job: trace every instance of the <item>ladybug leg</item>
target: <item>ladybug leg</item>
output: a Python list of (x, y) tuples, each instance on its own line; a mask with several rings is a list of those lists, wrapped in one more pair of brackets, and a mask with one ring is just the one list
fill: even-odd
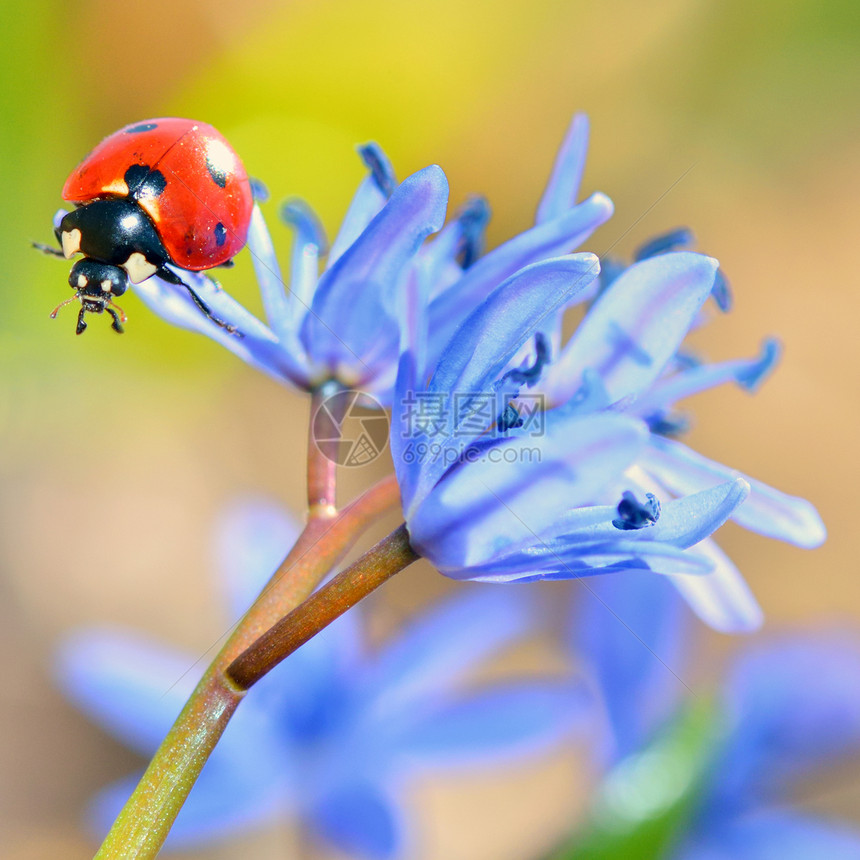
[[(109, 302), (105, 309), (111, 316), (114, 319), (111, 325), (112, 329), (118, 333), (122, 334), (124, 330), (120, 320), (125, 321), (126, 318), (124, 313), (122, 313), (121, 309), (114, 310), (114, 306), (110, 306)], [(120, 310), (122, 317), (121, 319), (116, 310)]]
[(208, 306), (192, 287), (183, 281), (169, 269), (165, 267), (158, 270), (157, 275), (164, 280), (171, 283), (185, 287), (188, 291), (191, 297), (200, 310), (212, 321), (232, 334), (240, 337), (244, 336), (234, 326), (216, 317)]
[(32, 246), (43, 253), (55, 256), (62, 258), (66, 257), (61, 249), (38, 242), (31, 242)]
[(78, 315), (78, 319), (76, 329), (76, 334), (80, 335), (86, 330), (87, 326), (84, 316), (86, 312), (86, 308), (82, 306), (82, 307)]
[(235, 265), (235, 259), (230, 259), (218, 265), (217, 268), (233, 268)]

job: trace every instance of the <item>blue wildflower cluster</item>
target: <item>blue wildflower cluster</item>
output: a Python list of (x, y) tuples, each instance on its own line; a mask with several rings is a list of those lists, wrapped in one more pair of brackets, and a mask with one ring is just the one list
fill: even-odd
[[(590, 605), (574, 624), (577, 656), (584, 657), (605, 713), (598, 766), (609, 774), (642, 749), (676, 709), (681, 682), (671, 667), (682, 645), (680, 596), (704, 622), (725, 633), (758, 628), (763, 613), (737, 568), (711, 537), (729, 519), (754, 532), (810, 549), (824, 541), (825, 529), (813, 506), (699, 454), (679, 440), (687, 422), (676, 406), (691, 395), (728, 382), (753, 392), (776, 365), (780, 345), (766, 339), (758, 356), (710, 364), (692, 357), (684, 344), (689, 331), (708, 322), (707, 302), (728, 311), (732, 294), (716, 259), (691, 251), (688, 231), (673, 231), (640, 247), (630, 265), (576, 250), (612, 215), (612, 202), (600, 192), (579, 200), (588, 140), (588, 121), (578, 115), (566, 136), (530, 229), (486, 252), (487, 203), (473, 197), (446, 222), (449, 185), (439, 166), (428, 166), (399, 183), (381, 148), (371, 143), (358, 150), (368, 170), (331, 245), (309, 205), (294, 199), (280, 210), (293, 235), (288, 291), (259, 205), (255, 206), (248, 241), (267, 319), (260, 322), (205, 276), (183, 273), (216, 315), (242, 334), (239, 338), (204, 317), (183, 288), (152, 278), (135, 287), (146, 303), (166, 320), (207, 335), (270, 376), (306, 392), (356, 390), (391, 409), (390, 447), (411, 548), (451, 579), (498, 583), (583, 579), (605, 615)], [(597, 710), (574, 675), (463, 691), (461, 674), (538, 625), (530, 590), (477, 588), (428, 614), (377, 653), (368, 649), (355, 611), (334, 623), (252, 689), (210, 761), (172, 833), (173, 846), (207, 840), (275, 816), (294, 815), (324, 840), (358, 857), (412, 856), (401, 797), (403, 784), (417, 772), (440, 763), (496, 763), (555, 744)], [(843, 649), (788, 643), (743, 657), (727, 687), (723, 710), (733, 719), (674, 858), (765, 857), (747, 848), (786, 833), (822, 846), (853, 838), (791, 816), (752, 816), (780, 781), (772, 776), (860, 741), (857, 694), (840, 696), (837, 679), (859, 671)], [(80, 707), (143, 754), (151, 753), (185, 699), (182, 684), (162, 692), (195, 661), (123, 633), (91, 630), (67, 642), (61, 654), (59, 681)], [(296, 535), (285, 517), (260, 504), (244, 507), (224, 525), (220, 553), (234, 615), (241, 615)], [(104, 792), (93, 812), (100, 827), (112, 818), (133, 787), (125, 782)], [(575, 305), (586, 311), (575, 333), (565, 342), (562, 316)], [(805, 703), (786, 666), (814, 690)], [(818, 659), (833, 667), (834, 676), (813, 670)], [(840, 720), (839, 730), (823, 731), (830, 718)]]

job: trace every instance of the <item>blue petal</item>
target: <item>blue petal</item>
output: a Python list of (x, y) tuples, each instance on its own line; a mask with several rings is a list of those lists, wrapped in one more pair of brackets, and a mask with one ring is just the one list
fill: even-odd
[[(683, 681), (686, 663), (684, 649), (686, 626), (681, 602), (669, 583), (679, 577), (665, 579), (630, 572), (603, 576), (582, 583), (583, 588), (577, 590), (577, 606), (573, 616), (570, 640), (575, 657), (582, 659), (602, 695), (612, 733), (612, 758), (617, 760), (641, 748), (655, 729), (669, 716), (681, 695), (686, 692)], [(689, 576), (690, 581), (709, 577)]]
[(222, 516), (216, 530), (216, 558), (221, 584), (227, 596), (231, 623), (237, 621), (246, 611), (293, 546), (301, 529), (300, 525), (279, 506), (262, 499), (249, 498), (233, 502)]
[[(783, 540), (805, 548), (812, 548), (821, 544), (826, 536), (826, 530), (815, 508), (804, 499), (787, 495), (747, 476), (742, 476), (751, 486), (751, 493), (745, 504), (733, 515), (733, 519), (744, 527), (761, 534)], [(678, 442), (652, 436), (651, 445), (644, 452), (641, 465), (656, 476), (659, 481), (675, 493), (686, 494), (738, 476), (738, 472), (704, 457)]]
[(713, 571), (705, 577), (684, 575), (670, 576), (669, 581), (681, 594), (687, 603), (700, 619), (714, 629), (724, 633), (746, 633), (756, 631), (763, 622), (763, 612), (739, 571), (713, 541), (707, 539), (695, 545), (695, 551), (711, 560), (714, 565)]
[(430, 329), (440, 345), (448, 341), (467, 314), (488, 296), (500, 283), (530, 264), (571, 251), (587, 239), (597, 228), (611, 217), (613, 210), (612, 202), (605, 195), (597, 193), (558, 217), (532, 228), (484, 255), (469, 268), (455, 285), (436, 298), (430, 305)]
[[(380, 184), (378, 176), (372, 170), (370, 175), (365, 178), (360, 185), (342, 222), (341, 227), (333, 243), (328, 256), (329, 269), (357, 239), (370, 222), (382, 209), (390, 195)], [(376, 165), (386, 165), (386, 171), (394, 181), (393, 172), (385, 155), (377, 144), (370, 143), (358, 149), (359, 154), (367, 166), (369, 160)]]
[(74, 634), (63, 641), (58, 650), (55, 668), (56, 681), (68, 698), (105, 729), (143, 755), (150, 756), (167, 733), (205, 668), (193, 655), (182, 653), (140, 636), (106, 629), (92, 629)]
[(753, 393), (774, 369), (779, 358), (780, 350), (778, 341), (770, 339), (763, 344), (761, 356), (751, 359), (739, 359), (718, 364), (702, 365), (659, 381), (642, 397), (633, 404), (632, 411), (639, 415), (646, 416), (671, 408), (677, 401), (719, 385), (733, 381)]
[(590, 697), (582, 686), (534, 681), (508, 683), (502, 687), (476, 693), (461, 701), (416, 712), (412, 721), (405, 727), (395, 728), (393, 740), (398, 754), (419, 762), (422, 766), (443, 767), (455, 765), (461, 768), (484, 764), (508, 762), (515, 758), (537, 754), (556, 744), (574, 729), (582, 725), (590, 711)]
[(789, 781), (812, 767), (834, 763), (860, 751), (860, 641), (855, 634), (785, 636), (746, 652), (739, 658), (727, 685), (727, 709), (737, 722), (728, 747), (720, 758), (719, 795), (727, 804), (752, 803), (763, 792), (784, 792)]
[(440, 696), (453, 689), (463, 675), (489, 656), (525, 634), (534, 618), (535, 607), (526, 596), (501, 589), (479, 588), (446, 601), (424, 613), (382, 649), (376, 659), (368, 665), (360, 683), (364, 696), (373, 700), (372, 710), (374, 715), (414, 710), (423, 699)]
[(606, 507), (576, 511), (560, 520), (554, 531), (570, 543), (612, 539), (621, 537), (632, 542), (639, 541), (655, 541), (672, 544), (681, 548), (687, 548), (702, 541), (723, 524), (731, 514), (749, 495), (749, 485), (740, 477), (722, 484), (662, 505), (662, 512), (654, 525), (620, 533)]
[(536, 223), (542, 223), (562, 215), (575, 204), (584, 170), (589, 138), (589, 124), (587, 116), (583, 114), (576, 114), (573, 119), (556, 159), (551, 177), (537, 210)]
[(290, 300), (293, 317), (293, 328), (297, 331), (302, 319), (311, 306), (319, 275), (319, 259), (326, 249), (326, 238), (323, 228), (312, 209), (302, 200), (296, 199), (285, 202), (282, 206), (280, 212), (282, 220), (289, 226), (293, 228), (294, 234), (291, 257)]
[(574, 395), (581, 386), (585, 369), (592, 368), (598, 372), (612, 400), (617, 401), (647, 389), (661, 373), (678, 348), (711, 290), (718, 264), (711, 258), (687, 252), (678, 252), (647, 259), (630, 267), (613, 282), (593, 306), (547, 375), (544, 387), (553, 403), (563, 403)]
[(404, 824), (397, 800), (386, 790), (377, 784), (356, 781), (335, 788), (318, 801), (311, 811), (311, 819), (315, 830), (320, 837), (348, 855), (377, 860), (387, 860), (400, 854), (405, 840)]
[(256, 367), (281, 382), (288, 380), (298, 386), (303, 386), (306, 379), (303, 352), (288, 353), (272, 332), (224, 291), (214, 285), (211, 280), (200, 274), (178, 270), (183, 280), (189, 283), (219, 318), (235, 326), (242, 336), (231, 334), (208, 319), (195, 304), (185, 288), (165, 282), (155, 277), (134, 286), (134, 290), (152, 311), (170, 323), (205, 335), (216, 341), (250, 365)]
[(860, 855), (860, 831), (845, 824), (815, 819), (805, 814), (789, 811), (769, 811), (734, 819), (704, 834), (698, 839), (692, 839), (679, 850), (676, 860), (826, 860), (856, 860)]
[(398, 336), (399, 300), (396, 293), (406, 266), (427, 236), (441, 227), (444, 221), (448, 190), (447, 180), (441, 169), (434, 165), (421, 170), (402, 183), (382, 210), (350, 247), (323, 275), (316, 291), (311, 313), (305, 318), (301, 336), (310, 355), (336, 372), (341, 365), (353, 368), (361, 377), (367, 374), (362, 359), (379, 346), (380, 337), (393, 340), (395, 362)]
[[(428, 386), (429, 391), (449, 396), (452, 392), (494, 394), (497, 378), (522, 345), (545, 319), (572, 301), (596, 276), (599, 269), (597, 258), (590, 254), (578, 254), (537, 263), (528, 267), (501, 284), (464, 322), (445, 351)], [(406, 395), (402, 379), (397, 388), (400, 398), (398, 421), (392, 424), (392, 451), (408, 520), (412, 508), (455, 460), (448, 452), (460, 450), (481, 432), (476, 429), (471, 435), (461, 432), (460, 427), (467, 419), (467, 409), (453, 420), (447, 434), (439, 443), (443, 450), (440, 456), (421, 464), (410, 464), (402, 453), (408, 441), (414, 445), (419, 441), (410, 427), (411, 417), (403, 399)]]
[(566, 545), (563, 539), (543, 540), (530, 547), (519, 549), (483, 564), (460, 569), (440, 569), (444, 574), (453, 578), (485, 582), (521, 582), (568, 580), (620, 572), (632, 571), (642, 574), (708, 574), (714, 565), (707, 557), (667, 544), (654, 541), (635, 541), (619, 540), (588, 544)]
[(301, 364), (305, 364), (304, 355), (297, 338), (298, 324), (308, 308), (292, 295), (288, 296), (272, 240), (259, 206), (254, 204), (248, 235), (248, 249), (251, 256), (267, 319), (275, 334), (286, 350)]
[(480, 458), (457, 466), (411, 511), (406, 512), (410, 536), (416, 549), (445, 573), (486, 563), (521, 544), (530, 544), (553, 524), (562, 506), (576, 506), (590, 501), (634, 460), (646, 438), (644, 426), (623, 416), (607, 414), (583, 418), (558, 416), (542, 438), (516, 438), (491, 449)]
[(594, 254), (583, 253), (546, 260), (522, 269), (504, 282), (479, 306), (464, 321), (445, 350), (428, 387), (429, 391), (488, 391), (519, 348), (532, 337), (535, 330), (549, 318), (572, 302), (599, 275), (599, 261)]

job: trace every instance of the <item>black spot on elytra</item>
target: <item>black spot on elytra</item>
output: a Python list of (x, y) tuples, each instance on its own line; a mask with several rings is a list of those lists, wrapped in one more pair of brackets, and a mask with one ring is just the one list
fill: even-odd
[(227, 237), (227, 232), (222, 222), (218, 222), (214, 229), (215, 238), (217, 246), (221, 247), (225, 244)]
[(212, 179), (219, 187), (224, 188), (226, 185), (228, 176), (227, 172), (213, 163), (209, 157), (207, 157), (207, 168)]
[(142, 123), (126, 129), (125, 133), (129, 134), (133, 134), (140, 133), (152, 130), (158, 127), (156, 123)]
[(166, 181), (162, 173), (158, 170), (152, 170), (146, 165), (133, 164), (127, 169), (124, 175), (124, 179), (129, 189), (129, 195), (137, 199), (151, 198), (160, 196), (166, 188)]

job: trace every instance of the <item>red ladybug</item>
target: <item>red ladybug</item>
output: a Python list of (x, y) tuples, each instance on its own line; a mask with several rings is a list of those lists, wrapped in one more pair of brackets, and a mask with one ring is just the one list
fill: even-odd
[(86, 330), (85, 313), (109, 313), (113, 318), (112, 329), (121, 333), (125, 315), (112, 301), (129, 287), (155, 275), (166, 281), (185, 287), (202, 312), (217, 324), (233, 332), (235, 328), (216, 318), (198, 294), (166, 265), (196, 272), (230, 264), (234, 255), (245, 245), (253, 204), (252, 186), (242, 163), (225, 138), (211, 125), (180, 118), (158, 118), (128, 125), (103, 140), (70, 175), (63, 188), (63, 198), (77, 207), (65, 215), (54, 232), (63, 251), (38, 244), (40, 250), (70, 259), (80, 252), (84, 256), (75, 263), (68, 279), (76, 294), (53, 311), (77, 299), (82, 306), (78, 316), (77, 335)]

